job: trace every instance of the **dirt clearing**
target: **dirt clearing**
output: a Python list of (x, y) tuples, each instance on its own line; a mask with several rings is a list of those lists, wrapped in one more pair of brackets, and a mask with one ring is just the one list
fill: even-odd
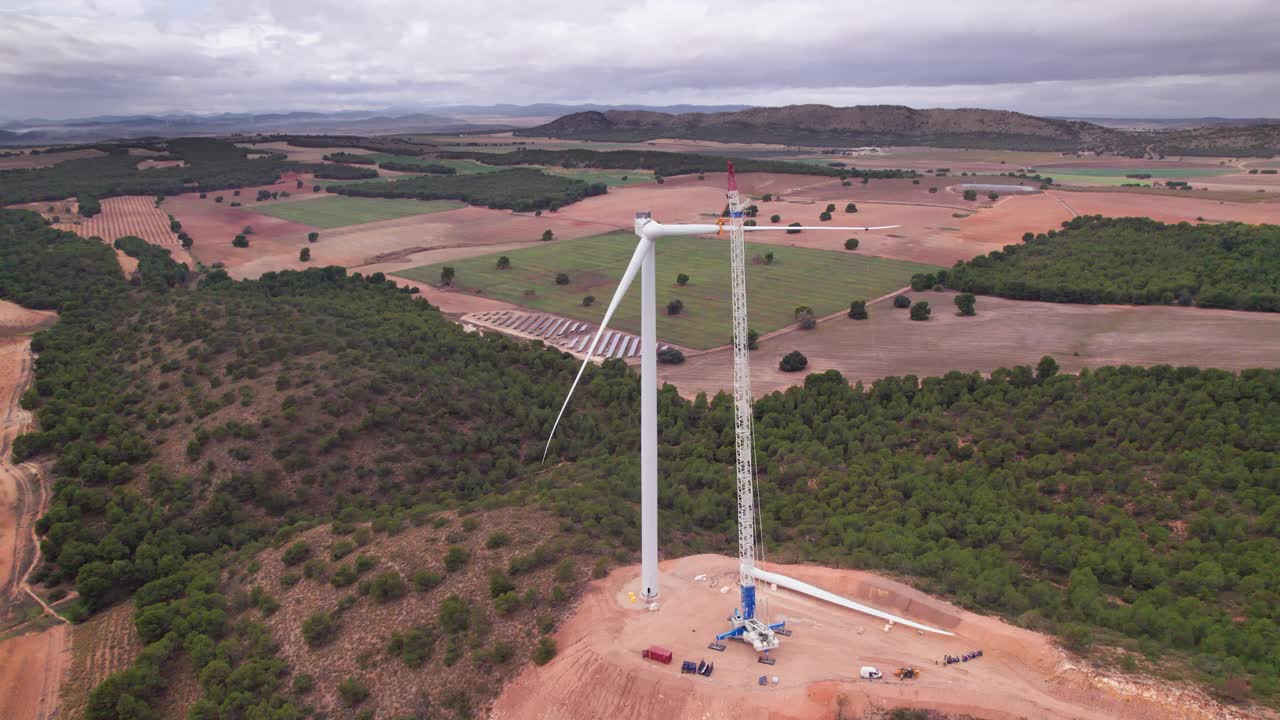
[[(805, 373), (784, 373), (777, 368), (782, 355), (797, 349), (808, 358), (808, 373), (836, 369), (851, 382), (868, 382), (890, 375), (936, 376), (953, 370), (989, 372), (1000, 367), (1035, 364), (1044, 355), (1052, 355), (1066, 372), (1109, 365), (1191, 365), (1232, 370), (1280, 366), (1280, 314), (1173, 307), (1061, 304), (978, 296), (976, 317), (957, 317), (952, 292), (907, 292), (911, 299), (928, 301), (934, 313), (928, 322), (910, 321), (906, 309), (895, 309), (887, 299), (869, 306), (870, 320), (856, 321), (841, 316), (821, 322), (815, 330), (790, 332), (760, 340), (760, 349), (751, 353), (753, 391), (757, 396), (803, 382)], [(723, 349), (690, 357), (682, 366), (659, 366), (660, 380), (675, 384), (683, 395), (731, 389), (731, 353)]]
[[(0, 302), (0, 529), (0, 616), (6, 628), (25, 626), (23, 614), (32, 606), (24, 578), (39, 561), (33, 522), (43, 512), (45, 488), (38, 469), (28, 463), (16, 466), (11, 463), (12, 440), (32, 427), (33, 416), (19, 406), (18, 400), (32, 380), (33, 357), (30, 352), (30, 337), (17, 335), (49, 322), (53, 314), (25, 310), (9, 303)], [(27, 623), (28, 632), (0, 641), (0, 718), (7, 720), (45, 720), (56, 716), (58, 693), (65, 672), (68, 628), (62, 624), (37, 631)]]
[[(590, 587), (576, 613), (555, 634), (561, 653), (545, 667), (528, 667), (500, 696), (491, 715), (496, 720), (537, 719), (759, 718), (799, 720), (833, 717), (838, 694), (848, 698), (848, 713), (905, 705), (993, 719), (1154, 720), (1172, 717), (1201, 720), (1249, 717), (1215, 703), (1191, 688), (1158, 686), (1134, 677), (1107, 678), (1077, 662), (1044, 636), (965, 611), (892, 580), (869, 573), (808, 566), (769, 566), (773, 570), (857, 600), (955, 633), (954, 637), (926, 634), (899, 626), (886, 631), (884, 622), (784, 590), (759, 589), (770, 621), (785, 619), (794, 636), (782, 638), (775, 667), (758, 664), (750, 647), (732, 640), (723, 654), (706, 648), (738, 602), (736, 559), (714, 555), (700, 555), (662, 562), (660, 609), (651, 613), (627, 594), (638, 587), (638, 568), (621, 568)], [(640, 651), (654, 643), (675, 652), (670, 666), (641, 658)], [(679, 672), (682, 660), (714, 662), (711, 678)], [(944, 654), (957, 655), (982, 648), (983, 658), (948, 666), (939, 664)], [(891, 676), (899, 665), (922, 669), (922, 678), (902, 681)], [(879, 681), (858, 680), (860, 666), (876, 666), (887, 678)], [(759, 676), (771, 678), (766, 686), (758, 685)], [(1141, 694), (1148, 685), (1157, 692)]]

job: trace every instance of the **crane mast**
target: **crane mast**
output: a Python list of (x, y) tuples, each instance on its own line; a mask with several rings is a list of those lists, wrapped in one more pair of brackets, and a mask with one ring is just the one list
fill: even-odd
[(774, 631), (782, 627), (782, 622), (770, 627), (756, 617), (755, 581), (753, 575), (755, 560), (755, 516), (753, 454), (753, 419), (748, 338), (749, 333), (746, 300), (744, 215), (733, 166), (729, 162), (727, 195), (729, 214), (734, 396), (735, 444), (739, 554), (739, 582), (741, 593), (741, 607), (731, 619), (731, 630), (716, 637), (718, 641), (730, 637), (738, 637), (751, 644), (758, 651), (766, 652), (778, 647), (778, 639)]

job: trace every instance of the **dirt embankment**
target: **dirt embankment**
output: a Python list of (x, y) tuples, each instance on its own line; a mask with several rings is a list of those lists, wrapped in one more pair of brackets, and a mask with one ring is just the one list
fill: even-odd
[(33, 363), (29, 333), (54, 322), (53, 313), (31, 311), (0, 300), (0, 614), (6, 639), (0, 642), (0, 718), (7, 720), (44, 720), (56, 717), (59, 690), (67, 663), (68, 627), (55, 617), (48, 616), (49, 611), (26, 584), (27, 576), (40, 560), (33, 526), (47, 503), (47, 490), (40, 469), (30, 463), (12, 464), (11, 451), (14, 438), (30, 429), (35, 419), (20, 406), (19, 399), (32, 380)]
[[(1252, 716), (1215, 703), (1196, 690), (1133, 677), (1113, 678), (1088, 668), (1063, 652), (1050, 638), (963, 610), (894, 581), (869, 573), (808, 566), (772, 566), (768, 568), (889, 612), (952, 632), (951, 637), (911, 630), (784, 590), (760, 587), (760, 609), (770, 622), (784, 620), (795, 635), (783, 638), (773, 666), (760, 665), (750, 647), (731, 639), (723, 654), (706, 648), (715, 633), (727, 630), (726, 618), (737, 603), (736, 560), (725, 556), (701, 555), (662, 562), (660, 607), (652, 612), (631, 598), (638, 583), (638, 567), (621, 568), (590, 588), (578, 610), (555, 635), (561, 652), (549, 665), (525, 669), (494, 703), (494, 720), (552, 719), (745, 718), (792, 720), (833, 718), (841, 697), (847, 718), (899, 705), (991, 719), (1152, 720), (1177, 717), (1189, 720), (1236, 720)], [(672, 665), (643, 660), (640, 651), (654, 643), (674, 651)], [(712, 677), (680, 673), (682, 660), (715, 662)], [(966, 663), (941, 664), (944, 655), (959, 655), (980, 648), (984, 656)], [(891, 673), (901, 665), (923, 670), (919, 680), (897, 680)], [(859, 680), (859, 667), (876, 666), (887, 678), (879, 681)]]

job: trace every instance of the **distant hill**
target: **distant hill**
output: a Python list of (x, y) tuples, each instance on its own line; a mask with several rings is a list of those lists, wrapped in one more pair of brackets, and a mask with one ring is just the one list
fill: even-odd
[(840, 108), (823, 105), (798, 105), (774, 108), (756, 108), (727, 112), (669, 114), (660, 112), (616, 110), (572, 113), (546, 124), (514, 131), (517, 135), (638, 142), (664, 137), (732, 142), (751, 142), (814, 146), (911, 145), (1049, 151), (1097, 151), (1139, 156), (1148, 152), (1191, 155), (1272, 155), (1280, 148), (1280, 125), (1219, 125), (1171, 131), (1127, 131), (1080, 120), (1044, 118), (1010, 111), (979, 109), (919, 109), (884, 105)]

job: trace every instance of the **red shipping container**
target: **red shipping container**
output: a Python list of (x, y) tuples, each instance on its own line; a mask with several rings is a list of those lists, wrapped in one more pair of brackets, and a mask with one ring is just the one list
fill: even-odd
[(660, 662), (666, 664), (671, 663), (673, 655), (671, 651), (665, 648), (658, 646), (652, 646), (642, 652), (642, 657)]

